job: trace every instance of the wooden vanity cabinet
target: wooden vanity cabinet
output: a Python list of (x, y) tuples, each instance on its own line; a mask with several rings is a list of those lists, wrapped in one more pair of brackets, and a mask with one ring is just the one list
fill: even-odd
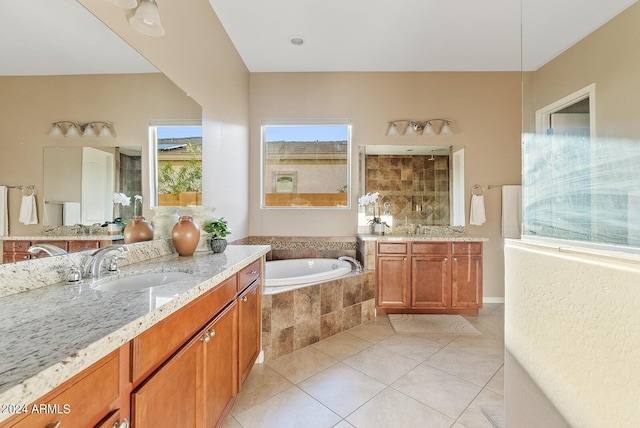
[(248, 376), (260, 352), (261, 326), (261, 319), (260, 288), (261, 284), (259, 280), (255, 280), (252, 284), (245, 289), (238, 297), (239, 315), (238, 348), (239, 389)]
[(230, 409), (237, 392), (235, 331), (237, 327), (237, 303), (233, 300), (230, 304), (132, 393), (132, 425), (138, 428), (167, 426), (186, 427), (210, 427), (217, 426)]
[(380, 313), (434, 313), (475, 314), (482, 305), (482, 242), (434, 242), (416, 241), (399, 243), (379, 242), (377, 247), (376, 268), (376, 307)]
[[(55, 426), (66, 427), (74, 427), (113, 426), (114, 421), (122, 422), (121, 416), (125, 417), (128, 408), (127, 404), (124, 412), (120, 413), (120, 394), (122, 386), (121, 364), (128, 364), (121, 361), (120, 351), (116, 350), (71, 379), (33, 403), (27, 406), (25, 415), (17, 415), (0, 424), (3, 428), (7, 427), (24, 428)], [(105, 425), (105, 420), (112, 420), (111, 425)]]
[(3, 263), (7, 263), (44, 257), (48, 257), (48, 254), (42, 251), (36, 254), (32, 254), (28, 252), (28, 248), (33, 245), (44, 244), (54, 245), (70, 253), (101, 248), (101, 247), (111, 245), (120, 241), (102, 240), (97, 239), (95, 240), (3, 240)]

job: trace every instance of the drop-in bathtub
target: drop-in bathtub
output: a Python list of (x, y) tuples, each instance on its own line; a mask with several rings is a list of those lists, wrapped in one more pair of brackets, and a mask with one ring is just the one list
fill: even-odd
[(265, 294), (273, 294), (282, 292), (337, 278), (347, 274), (352, 271), (352, 266), (350, 262), (336, 259), (320, 258), (309, 258), (307, 259), (295, 259), (279, 260), (266, 262), (265, 273), (265, 281), (264, 290)]

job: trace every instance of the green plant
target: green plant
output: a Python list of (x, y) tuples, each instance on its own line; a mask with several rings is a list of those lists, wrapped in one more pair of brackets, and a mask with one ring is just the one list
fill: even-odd
[(225, 220), (223, 216), (218, 219), (214, 219), (213, 221), (205, 223), (204, 227), (204, 231), (211, 234), (212, 239), (224, 239), (227, 235), (231, 234), (231, 229), (228, 227), (227, 220)]
[(158, 170), (158, 191), (162, 194), (178, 194), (182, 192), (194, 192), (201, 193), (202, 189), (202, 166), (201, 159), (196, 155), (200, 152), (189, 143), (186, 151), (192, 155), (190, 159), (178, 167), (175, 168), (172, 161), (168, 161)]

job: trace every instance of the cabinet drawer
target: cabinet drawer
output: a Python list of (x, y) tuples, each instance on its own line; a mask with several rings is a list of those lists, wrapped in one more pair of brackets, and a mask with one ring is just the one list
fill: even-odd
[(459, 243), (457, 242), (452, 244), (453, 248), (453, 254), (461, 255), (472, 254), (482, 254), (482, 242), (463, 242)]
[(29, 253), (11, 252), (5, 252), (3, 256), (3, 262), (6, 263), (11, 263), (31, 259), (31, 255)]
[(435, 242), (412, 242), (412, 254), (423, 254), (444, 255), (448, 254), (449, 247), (449, 243), (443, 242), (433, 243)]
[(28, 248), (30, 247), (31, 243), (30, 241), (3, 241), (3, 251), (6, 252), (27, 252)]
[(154, 370), (182, 345), (188, 340), (208, 321), (236, 297), (237, 289), (237, 279), (234, 275), (203, 296), (158, 323), (132, 340), (133, 349), (132, 354), (132, 368), (131, 379), (134, 383)]
[(237, 292), (240, 292), (253, 282), (260, 277), (260, 271), (261, 259), (259, 259), (242, 269), (239, 273), (239, 280), (237, 286)]
[(66, 251), (68, 248), (67, 241), (63, 240), (38, 240), (32, 242), (32, 245), (45, 244), (53, 245), (58, 247)]
[(38, 402), (30, 406), (37, 405), (36, 409), (43, 413), (31, 412), (26, 418), (22, 419), (13, 426), (19, 428), (54, 426), (59, 422), (61, 427), (84, 427), (93, 426), (104, 418), (109, 412), (109, 407), (119, 396), (119, 351), (116, 351), (92, 366), (76, 378), (72, 378), (69, 382), (58, 388)]
[(100, 248), (100, 241), (90, 240), (79, 240), (75, 241), (69, 241), (69, 247), (68, 252), (78, 252), (92, 249), (96, 249)]
[(378, 243), (378, 254), (406, 254), (408, 251), (408, 243)]

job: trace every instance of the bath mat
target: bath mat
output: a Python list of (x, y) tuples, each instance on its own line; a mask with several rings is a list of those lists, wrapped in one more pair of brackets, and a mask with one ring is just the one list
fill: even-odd
[(485, 407), (481, 408), (482, 412), (492, 425), (495, 428), (504, 428), (504, 407)]
[(475, 328), (460, 315), (422, 314), (389, 314), (388, 317), (395, 332), (401, 334), (419, 333), (436, 334), (478, 335), (482, 333)]

